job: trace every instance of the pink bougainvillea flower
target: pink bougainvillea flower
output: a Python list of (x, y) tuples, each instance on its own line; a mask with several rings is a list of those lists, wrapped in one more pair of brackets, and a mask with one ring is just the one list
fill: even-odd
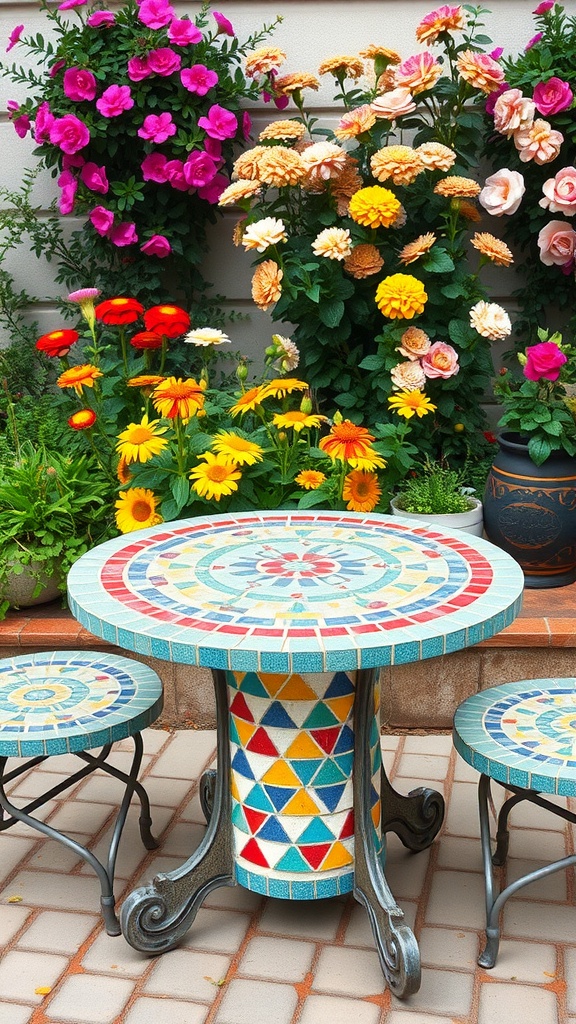
[(529, 50), (541, 40), (544, 32), (539, 32), (534, 35), (528, 42), (525, 47), (525, 52), (529, 51)]
[(31, 124), (28, 115), (24, 114), (14, 119), (13, 123), (15, 131), (20, 138), (24, 138), (31, 129)]
[(218, 74), (202, 64), (197, 64), (192, 67), (182, 69), (180, 75), (183, 86), (189, 91), (197, 94), (203, 96), (213, 87), (218, 83)]
[(216, 165), (206, 151), (197, 151), (190, 154), (183, 166), (183, 174), (186, 181), (190, 187), (199, 188), (206, 186), (215, 177), (217, 170)]
[(54, 78), (58, 74), (60, 70), (66, 66), (66, 62), (64, 59), (60, 59), (53, 64), (49, 72), (49, 77)]
[(496, 47), (488, 54), (493, 60), (498, 61), (501, 57), (504, 51), (504, 47)]
[(177, 159), (166, 162), (165, 166), (166, 180), (172, 188), (182, 191), (188, 191), (189, 186), (184, 176), (183, 169), (183, 162)]
[(54, 121), (54, 117), (51, 112), (48, 102), (44, 101), (37, 109), (34, 128), (34, 135), (35, 141), (39, 144), (48, 141), (50, 129)]
[(231, 36), (235, 35), (233, 27), (231, 23), (221, 12), (213, 11), (213, 15), (216, 21), (218, 28), (218, 33), (227, 34)]
[(547, 12), (553, 8), (555, 0), (543, 0), (532, 13), (535, 15), (541, 15)]
[(122, 222), (113, 227), (108, 234), (111, 242), (118, 247), (124, 247), (136, 243), (138, 240), (135, 223), (131, 222)]
[(15, 100), (8, 100), (6, 106), (10, 119), (12, 119), (15, 112), (20, 109), (20, 104)]
[(89, 214), (89, 219), (98, 234), (103, 237), (107, 236), (114, 222), (114, 216), (113, 212), (101, 206), (96, 206)]
[(219, 140), (206, 137), (204, 141), (204, 149), (213, 160), (220, 165), (224, 162), (222, 156), (222, 144)]
[(171, 113), (165, 112), (159, 115), (152, 114), (147, 116), (138, 132), (138, 136), (159, 145), (175, 134), (177, 130), (176, 126), (173, 122)]
[(176, 14), (175, 10), (170, 6), (167, 0), (142, 0), (139, 6), (138, 18), (143, 24), (152, 29), (160, 29), (167, 25), (172, 21)]
[(221, 195), (230, 183), (228, 178), (221, 174), (217, 174), (213, 179), (204, 186), (198, 189), (198, 196), (207, 202), (212, 205), (216, 205)]
[(524, 376), (533, 381), (544, 379), (555, 382), (559, 377), (562, 366), (567, 362), (567, 358), (558, 345), (553, 342), (549, 341), (540, 343), (527, 347), (526, 352), (527, 361), (523, 369)]
[(159, 258), (166, 258), (172, 251), (171, 246), (167, 238), (162, 235), (156, 234), (141, 245), (141, 251), (147, 255), (153, 255)]
[(24, 25), (22, 24), (15, 27), (10, 34), (8, 44), (6, 48), (6, 52), (9, 52), (18, 42), (24, 29)]
[(86, 125), (78, 118), (72, 114), (67, 114), (60, 118), (55, 118), (50, 127), (49, 134), (49, 139), (52, 144), (57, 146), (65, 153), (72, 154), (77, 152), (88, 144), (90, 140), (90, 133)]
[(148, 54), (148, 66), (151, 72), (163, 77), (167, 77), (175, 72), (180, 70), (181, 64), (181, 59), (180, 55), (170, 48), (166, 47), (150, 51)]
[(87, 287), (85, 288), (78, 289), (68, 294), (67, 301), (77, 303), (82, 306), (85, 302), (92, 302), (101, 295), (100, 289), (93, 287)]
[(77, 7), (84, 6), (87, 0), (65, 0), (59, 5), (58, 10), (61, 11), (66, 10), (73, 9)]
[(150, 76), (152, 72), (148, 65), (148, 61), (146, 57), (133, 57), (128, 62), (128, 76), (130, 80), (136, 82), (141, 81)]
[(231, 112), (217, 104), (210, 106), (207, 116), (198, 118), (198, 125), (205, 130), (208, 135), (212, 138), (222, 140), (234, 137), (238, 127), (237, 117)]
[(200, 42), (203, 38), (201, 32), (194, 23), (187, 19), (174, 19), (171, 23), (168, 29), (168, 38), (170, 42), (176, 45), (183, 46)]
[(90, 101), (95, 98), (97, 89), (95, 76), (89, 70), (73, 67), (66, 70), (63, 77), (63, 86), (64, 92), (67, 98), (75, 102)]
[(76, 192), (77, 192), (78, 184), (76, 179), (70, 170), (63, 170), (59, 177), (57, 184), (62, 190), (59, 202), (59, 210), (62, 215), (67, 215), (73, 212)]
[(131, 94), (130, 86), (113, 84), (106, 89), (102, 95), (96, 102), (96, 107), (101, 114), (105, 117), (115, 117), (120, 115), (134, 106), (134, 101)]
[(96, 28), (109, 26), (115, 23), (116, 17), (114, 13), (109, 11), (94, 11), (87, 19), (86, 23), (89, 27)]
[(252, 121), (248, 111), (244, 111), (242, 117), (242, 131), (244, 139), (249, 140), (252, 126)]
[(572, 90), (568, 83), (556, 77), (551, 77), (548, 81), (538, 83), (534, 89), (533, 96), (534, 103), (538, 111), (545, 117), (558, 113), (570, 107), (574, 98)]
[(80, 168), (87, 162), (80, 152), (75, 154), (63, 154), (61, 158), (62, 168), (64, 170), (68, 170), (72, 168)]
[(81, 180), (91, 191), (103, 194), (107, 194), (109, 187), (109, 183), (106, 174), (105, 166), (99, 167), (96, 163), (88, 162), (83, 165), (80, 174)]
[(143, 181), (153, 181), (157, 183), (165, 183), (167, 179), (166, 167), (168, 160), (162, 153), (155, 152), (146, 156), (142, 162), (141, 166)]

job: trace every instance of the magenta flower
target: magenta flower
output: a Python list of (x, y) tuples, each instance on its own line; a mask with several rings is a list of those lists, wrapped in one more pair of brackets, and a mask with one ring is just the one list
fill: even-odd
[(543, 0), (532, 13), (535, 15), (541, 15), (546, 13), (554, 7), (555, 0)]
[(158, 115), (148, 115), (145, 119), (142, 126), (138, 131), (138, 136), (159, 145), (175, 134), (177, 130), (176, 126), (173, 122), (171, 113), (167, 112)]
[(234, 36), (235, 34), (232, 24), (222, 13), (214, 11), (213, 14), (218, 27), (218, 34), (221, 33)]
[(79, 289), (68, 294), (67, 301), (81, 304), (89, 301), (93, 302), (93, 300), (100, 296), (101, 292), (99, 288), (87, 287), (85, 288)]
[(198, 190), (198, 196), (212, 205), (216, 204), (226, 187), (230, 184), (229, 180), (224, 175), (218, 174), (205, 186)]
[(59, 5), (58, 9), (59, 11), (71, 9), (82, 6), (88, 1), (86, 0), (65, 0)]
[(99, 235), (107, 237), (114, 223), (114, 216), (113, 212), (101, 206), (97, 206), (89, 213), (89, 219)]
[(499, 87), (487, 96), (485, 107), (486, 113), (492, 116), (494, 115), (495, 103), (499, 96), (510, 89), (509, 83), (505, 82), (500, 83)]
[(13, 114), (20, 109), (20, 105), (18, 101), (14, 100), (8, 100), (6, 106), (7, 110), (9, 113), (10, 119), (12, 119)]
[(92, 13), (87, 19), (86, 23), (89, 27), (96, 28), (112, 25), (116, 19), (114, 13), (109, 11), (101, 11), (99, 10)]
[(164, 77), (168, 77), (173, 73), (181, 69), (181, 57), (169, 48), (158, 48), (160, 49), (150, 51), (148, 55), (148, 66), (150, 71)]
[(151, 71), (148, 65), (148, 61), (147, 57), (133, 57), (128, 62), (128, 76), (132, 81), (137, 82), (143, 80), (151, 75)]
[(168, 29), (168, 38), (171, 43), (181, 46), (199, 43), (202, 39), (202, 33), (193, 22), (187, 19), (174, 19)]
[(219, 140), (208, 137), (204, 141), (204, 149), (213, 160), (219, 165), (220, 165), (224, 162), (222, 158), (222, 145)]
[(65, 170), (75, 167), (80, 169), (86, 163), (85, 159), (80, 153), (72, 154), (64, 154), (61, 156), (62, 169)]
[(137, 242), (138, 238), (134, 222), (122, 222), (111, 229), (108, 235), (111, 242), (118, 247), (123, 247), (128, 246)]
[(169, 24), (175, 17), (176, 13), (166, 0), (142, 0), (139, 7), (138, 17), (141, 22), (149, 28), (154, 29), (159, 29)]
[(183, 173), (185, 180), (190, 187), (197, 188), (203, 187), (209, 183), (215, 177), (217, 170), (216, 165), (209, 155), (204, 151), (196, 152), (190, 154), (183, 166)]
[(238, 127), (236, 116), (231, 112), (215, 103), (210, 108), (206, 117), (200, 117), (198, 120), (199, 127), (203, 128), (211, 138), (222, 140), (234, 137)]
[(180, 191), (188, 191), (189, 186), (184, 176), (183, 169), (183, 164), (181, 160), (174, 159), (165, 163), (166, 180), (170, 185), (172, 187)]
[(49, 135), (49, 139), (52, 144), (58, 146), (64, 153), (73, 154), (88, 145), (90, 138), (89, 130), (83, 122), (73, 114), (67, 114), (60, 118), (55, 118), (50, 128)]
[(140, 246), (141, 251), (147, 255), (152, 255), (163, 258), (169, 255), (172, 251), (171, 246), (168, 240), (165, 236), (156, 234)]
[(252, 126), (252, 121), (248, 111), (244, 111), (242, 121), (242, 130), (244, 139), (249, 140)]
[(15, 27), (10, 34), (8, 44), (6, 48), (6, 52), (8, 52), (16, 45), (19, 40), (24, 29), (24, 25), (22, 24)]
[(102, 95), (96, 102), (96, 107), (101, 114), (106, 117), (115, 117), (132, 108), (134, 104), (131, 94), (130, 86), (124, 85), (120, 86), (116, 85), (111, 85), (106, 89)]
[(538, 111), (545, 117), (558, 113), (570, 107), (573, 101), (573, 93), (568, 83), (556, 77), (551, 77), (548, 81), (538, 83), (534, 89), (533, 96), (534, 103)]
[(66, 70), (63, 77), (63, 86), (64, 92), (67, 98), (75, 102), (90, 101), (95, 98), (97, 89), (95, 76), (89, 70), (73, 67)]
[(31, 127), (29, 116), (27, 114), (23, 114), (13, 120), (14, 129), (20, 138), (24, 138), (27, 134)]
[(167, 181), (166, 166), (168, 161), (164, 155), (158, 152), (154, 152), (146, 156), (141, 165), (142, 175), (144, 181), (153, 181), (157, 183), (164, 183)]
[(524, 376), (533, 381), (544, 379), (551, 381), (556, 381), (560, 375), (561, 367), (567, 362), (567, 358), (558, 345), (550, 341), (527, 347), (526, 352), (527, 360), (523, 370)]
[(48, 102), (44, 101), (38, 108), (36, 113), (34, 131), (34, 137), (37, 144), (41, 144), (48, 141), (50, 129), (54, 121), (54, 117), (51, 112)]
[(265, 103), (269, 103), (273, 100), (274, 104), (278, 110), (282, 110), (286, 108), (289, 104), (290, 98), (286, 95), (275, 97), (267, 91), (262, 91), (262, 98)]
[(526, 53), (528, 51), (542, 39), (543, 32), (539, 32), (534, 35), (529, 41), (524, 48)]
[(497, 47), (488, 54), (492, 59), (496, 61), (500, 59), (504, 51), (504, 47)]
[(60, 59), (53, 64), (50, 70), (49, 75), (50, 78), (54, 78), (59, 72), (66, 64), (66, 62), (64, 59)]
[(57, 184), (62, 190), (59, 202), (59, 210), (62, 215), (67, 215), (73, 212), (75, 197), (78, 186), (75, 176), (68, 170), (63, 170), (59, 177)]
[(83, 165), (80, 175), (82, 181), (90, 190), (102, 194), (106, 194), (109, 189), (109, 183), (106, 174), (105, 166), (98, 167), (96, 163), (88, 162)]
[(183, 69), (180, 74), (182, 85), (189, 91), (197, 94), (203, 96), (213, 87), (218, 83), (218, 77), (217, 73), (202, 64), (197, 64), (192, 67)]

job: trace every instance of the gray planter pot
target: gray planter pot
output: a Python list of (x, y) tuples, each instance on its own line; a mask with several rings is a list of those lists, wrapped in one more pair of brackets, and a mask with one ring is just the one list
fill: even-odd
[(468, 511), (460, 513), (436, 515), (432, 514), (410, 513), (404, 511), (397, 506), (397, 499), (391, 499), (391, 509), (394, 515), (401, 516), (406, 519), (415, 520), (441, 529), (452, 530), (456, 529), (465, 531), (475, 536), (481, 537), (483, 532), (483, 503), (478, 499), (471, 497), (470, 500), (474, 506)]
[(42, 590), (37, 597), (32, 596), (38, 580), (37, 566), (33, 562), (31, 567), (24, 567), (22, 573), (10, 577), (1, 594), (2, 598), (9, 601), (11, 607), (18, 608), (29, 607), (49, 602), (60, 596), (61, 592), (58, 586), (58, 580), (40, 572), (39, 576)]

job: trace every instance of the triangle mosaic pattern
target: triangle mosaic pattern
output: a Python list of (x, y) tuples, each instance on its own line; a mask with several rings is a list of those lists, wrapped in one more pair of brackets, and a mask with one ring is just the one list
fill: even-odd
[[(282, 898), (316, 898), (350, 891), (353, 887), (354, 829), (352, 775), (354, 759), (354, 716), (355, 680), (354, 673), (276, 674), (228, 672), (232, 777), (232, 817), (237, 880), (247, 888)], [(381, 759), (376, 698), (375, 715), (370, 737), (372, 774), (371, 809), (377, 851), (381, 851), (380, 824), (380, 771)]]

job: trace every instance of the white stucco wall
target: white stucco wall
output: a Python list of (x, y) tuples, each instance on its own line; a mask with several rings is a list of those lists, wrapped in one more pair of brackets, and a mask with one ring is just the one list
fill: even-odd
[[(214, 6), (230, 19), (241, 39), (280, 14), (284, 17), (271, 41), (285, 50), (289, 56), (282, 73), (303, 70), (315, 73), (320, 61), (338, 52), (354, 53), (372, 43), (391, 47), (406, 57), (419, 49), (413, 32), (420, 19), (437, 4), (432, 0), (218, 0)], [(234, 213), (228, 212), (213, 233), (213, 248), (204, 270), (205, 275), (225, 297), (229, 306), (246, 314), (248, 319), (233, 326), (230, 332), (238, 347), (255, 356), (267, 343), (273, 328), (269, 316), (256, 310), (250, 298), (251, 261), (248, 255), (232, 246), (230, 235), (236, 218)], [(35, 294), (42, 302), (33, 312), (45, 331), (59, 325), (53, 303), (59, 287), (54, 283), (51, 266), (24, 248), (13, 252), (10, 264), (17, 285)], [(532, 13), (537, 0), (491, 0), (492, 11), (485, 19), (485, 32), (507, 52), (517, 53), (534, 33)], [(21, 92), (8, 79), (0, 78), (0, 184), (13, 188), (19, 185), (23, 168), (34, 164), (30, 137), (20, 141), (6, 115), (6, 100), (21, 97)], [(5, 42), (16, 24), (24, 23), (27, 31), (46, 31), (46, 20), (39, 10), (36, 0), (0, 0), (0, 55), (3, 60), (21, 60), (20, 48), (16, 48), (4, 59)], [(337, 113), (332, 101), (333, 81), (326, 75), (319, 93), (309, 93), (314, 105), (311, 111), (325, 122), (334, 121)], [(500, 274), (485, 279), (495, 298), (502, 299), (513, 287), (513, 274)], [(36, 203), (46, 209), (56, 193), (50, 176), (44, 176), (38, 183)], [(254, 110), (255, 134), (269, 121), (278, 116), (275, 108), (262, 105)], [(199, 4), (173, 1), (178, 13), (195, 13)], [(576, 0), (567, 0), (565, 7), (576, 15)]]

